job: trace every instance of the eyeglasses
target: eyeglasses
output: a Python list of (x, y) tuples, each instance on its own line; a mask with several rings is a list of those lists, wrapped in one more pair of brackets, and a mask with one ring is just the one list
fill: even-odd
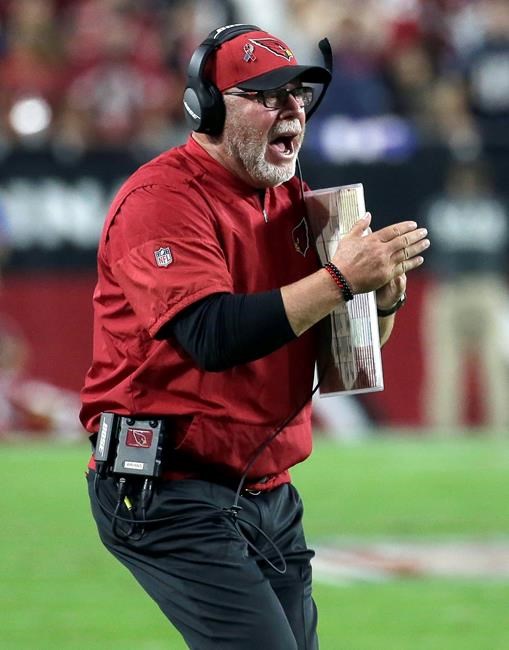
[(306, 108), (310, 106), (313, 100), (314, 93), (312, 87), (304, 86), (288, 89), (284, 88), (272, 90), (252, 91), (234, 91), (222, 93), (225, 95), (230, 95), (243, 97), (247, 99), (255, 100), (263, 104), (266, 108), (273, 109), (281, 109), (286, 106), (290, 95), (296, 100), (300, 108)]

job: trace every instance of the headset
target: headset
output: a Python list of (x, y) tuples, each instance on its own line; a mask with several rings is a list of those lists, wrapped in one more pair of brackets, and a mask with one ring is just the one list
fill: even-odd
[[(220, 135), (223, 129), (226, 111), (222, 93), (211, 81), (204, 78), (204, 72), (207, 61), (214, 51), (224, 43), (244, 33), (255, 31), (265, 31), (256, 25), (244, 24), (234, 24), (214, 30), (207, 37), (198, 47), (192, 55), (188, 68), (188, 78), (183, 98), (186, 120), (193, 131), (215, 136)], [(332, 74), (332, 51), (328, 39), (324, 38), (319, 42), (319, 48), (322, 54), (325, 68)], [(316, 101), (307, 114), (308, 120), (320, 104), (329, 84), (325, 83), (322, 88), (321, 93)]]

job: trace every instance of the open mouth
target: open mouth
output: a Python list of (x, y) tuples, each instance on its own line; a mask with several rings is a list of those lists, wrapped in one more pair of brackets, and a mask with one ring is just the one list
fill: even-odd
[(283, 134), (277, 136), (269, 142), (269, 145), (275, 149), (280, 155), (289, 157), (293, 156), (295, 152), (298, 139), (298, 134)]

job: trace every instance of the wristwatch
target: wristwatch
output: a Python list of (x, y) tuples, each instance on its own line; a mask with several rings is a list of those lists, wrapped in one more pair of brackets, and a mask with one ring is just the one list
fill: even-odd
[(387, 317), (393, 314), (401, 308), (405, 304), (406, 300), (406, 293), (403, 293), (397, 301), (390, 307), (386, 309), (382, 309), (377, 306), (377, 313), (378, 317)]

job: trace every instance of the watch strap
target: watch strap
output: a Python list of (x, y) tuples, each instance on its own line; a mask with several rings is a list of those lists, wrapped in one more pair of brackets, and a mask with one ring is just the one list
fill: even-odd
[(382, 309), (377, 306), (377, 313), (378, 317), (387, 317), (395, 313), (405, 304), (406, 300), (406, 293), (403, 293), (397, 301), (390, 307), (386, 309)]

